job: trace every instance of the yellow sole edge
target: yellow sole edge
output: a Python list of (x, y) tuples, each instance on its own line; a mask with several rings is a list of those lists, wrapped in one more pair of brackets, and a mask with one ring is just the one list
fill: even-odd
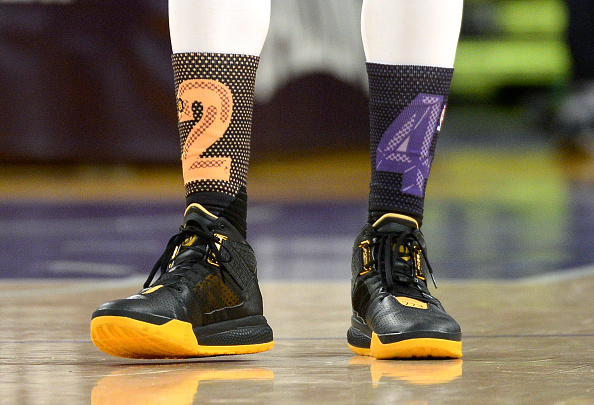
[(409, 339), (393, 343), (383, 344), (375, 333), (372, 333), (372, 337), (370, 350), (373, 357), (380, 359), (403, 358), (462, 358), (462, 343), (458, 341), (453, 341), (444, 339), (428, 338), (423, 338)]
[(372, 356), (371, 351), (371, 349), (361, 348), (348, 344), (350, 350), (359, 355), (364, 356)]
[(199, 345), (193, 332), (191, 324), (177, 320), (172, 320), (162, 325), (157, 325), (124, 317), (112, 316), (101, 316), (91, 320), (91, 338), (96, 347), (106, 353), (117, 357), (150, 359), (163, 358), (184, 358), (244, 354), (256, 353), (270, 350), (273, 346), (273, 342), (247, 345), (213, 346)]
[(373, 357), (379, 359), (414, 358), (462, 358), (462, 343), (443, 339), (429, 338), (424, 338), (410, 339), (387, 344), (383, 344), (375, 333), (373, 333), (370, 348), (361, 348), (348, 344), (350, 350), (359, 355)]

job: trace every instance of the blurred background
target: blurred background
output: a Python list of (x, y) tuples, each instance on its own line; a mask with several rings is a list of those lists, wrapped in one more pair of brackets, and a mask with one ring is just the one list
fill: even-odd
[[(167, 16), (167, 0), (0, 0), (0, 278), (84, 277), (126, 277), (146, 274), (180, 223), (184, 207)], [(594, 0), (466, 0), (452, 92), (428, 188), (424, 230), (438, 278), (519, 278), (563, 271), (586, 271), (594, 262)], [(369, 175), (367, 84), (360, 32), (361, 0), (273, 0), (272, 20), (258, 71), (249, 186), (249, 238), (258, 255), (261, 279), (349, 279), (350, 243), (365, 220)]]

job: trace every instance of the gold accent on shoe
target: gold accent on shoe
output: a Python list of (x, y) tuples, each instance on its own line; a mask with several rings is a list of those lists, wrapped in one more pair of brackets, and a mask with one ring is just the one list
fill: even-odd
[(158, 290), (159, 289), (163, 287), (163, 285), (157, 285), (150, 288), (145, 291), (141, 292), (141, 294), (146, 295)]
[(428, 308), (428, 304), (424, 302), (408, 297), (398, 296), (400, 297), (395, 297), (398, 302), (403, 305), (409, 307), (421, 309), (425, 310)]
[(416, 228), (419, 229), (419, 225), (417, 221), (413, 218), (412, 217), (400, 214), (392, 213), (388, 213), (386, 214), (385, 214), (375, 222), (372, 226), (376, 228), (378, 224), (382, 222), (385, 218), (394, 218), (403, 219), (407, 221), (409, 221), (415, 224)]
[(209, 216), (215, 219), (219, 218), (218, 217), (209, 211), (200, 204), (196, 203), (191, 203), (193, 204), (188, 205), (184, 213), (184, 217), (192, 206), (193, 207), (197, 208)]
[(359, 248), (363, 249), (362, 250), (363, 260), (363, 269), (359, 274), (359, 275), (363, 275), (369, 273), (372, 269), (372, 253), (369, 240), (364, 240), (359, 244)]
[[(216, 246), (219, 251), (221, 250), (221, 246), (223, 242), (224, 241), (228, 240), (228, 237), (224, 235), (216, 233), (214, 233), (214, 235), (219, 241), (219, 243), (215, 243)], [(207, 262), (212, 265), (219, 267), (220, 267), (213, 252), (211, 251), (209, 255), (208, 254)]]
[(424, 275), (422, 268), (422, 252), (419, 248), (415, 248), (414, 253), (413, 251), (413, 256), (415, 268), (415, 276), (420, 279), (424, 281), (427, 279)]

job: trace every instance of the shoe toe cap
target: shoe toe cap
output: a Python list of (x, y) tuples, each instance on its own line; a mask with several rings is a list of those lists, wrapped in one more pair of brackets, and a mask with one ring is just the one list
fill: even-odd
[(459, 324), (439, 306), (428, 303), (427, 308), (415, 308), (402, 305), (391, 296), (386, 298), (379, 305), (372, 318), (373, 331), (379, 335), (397, 335), (417, 337), (442, 337), (454, 340), (459, 340), (461, 336), (461, 329)]
[(122, 316), (154, 323), (163, 323), (173, 319), (179, 319), (184, 315), (179, 313), (180, 309), (179, 302), (172, 295), (163, 291), (159, 294), (153, 293), (149, 295), (139, 293), (124, 299), (119, 299), (107, 302), (99, 306), (92, 316), (92, 318), (99, 316)]

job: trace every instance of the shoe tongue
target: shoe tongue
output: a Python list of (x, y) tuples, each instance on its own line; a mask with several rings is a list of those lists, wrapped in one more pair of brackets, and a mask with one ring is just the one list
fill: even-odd
[[(399, 214), (388, 213), (384, 215), (373, 224), (373, 227), (376, 231), (386, 233), (409, 233), (418, 228), (418, 223), (414, 218)], [(425, 285), (416, 286), (401, 284), (395, 284), (389, 292), (396, 296), (403, 296), (414, 297), (424, 302), (425, 298), (422, 292), (429, 293), (426, 287), (425, 268), (420, 274)], [(412, 253), (406, 248), (398, 253), (400, 257), (409, 262), (413, 269), (417, 266), (422, 266), (422, 264), (415, 264)], [(401, 273), (406, 275), (410, 275), (410, 270), (393, 268), (393, 273)], [(403, 247), (394, 247), (395, 250)], [(416, 274), (418, 278), (419, 273)], [(420, 287), (423, 291), (419, 290)]]
[(187, 207), (184, 216), (184, 226), (193, 223), (196, 225), (203, 225), (205, 226), (211, 223), (218, 218), (201, 205), (196, 203), (193, 203)]
[(384, 232), (395, 232), (410, 231), (410, 229), (419, 229), (418, 224), (416, 220), (411, 217), (399, 214), (386, 213), (373, 224), (373, 228), (377, 231)]

